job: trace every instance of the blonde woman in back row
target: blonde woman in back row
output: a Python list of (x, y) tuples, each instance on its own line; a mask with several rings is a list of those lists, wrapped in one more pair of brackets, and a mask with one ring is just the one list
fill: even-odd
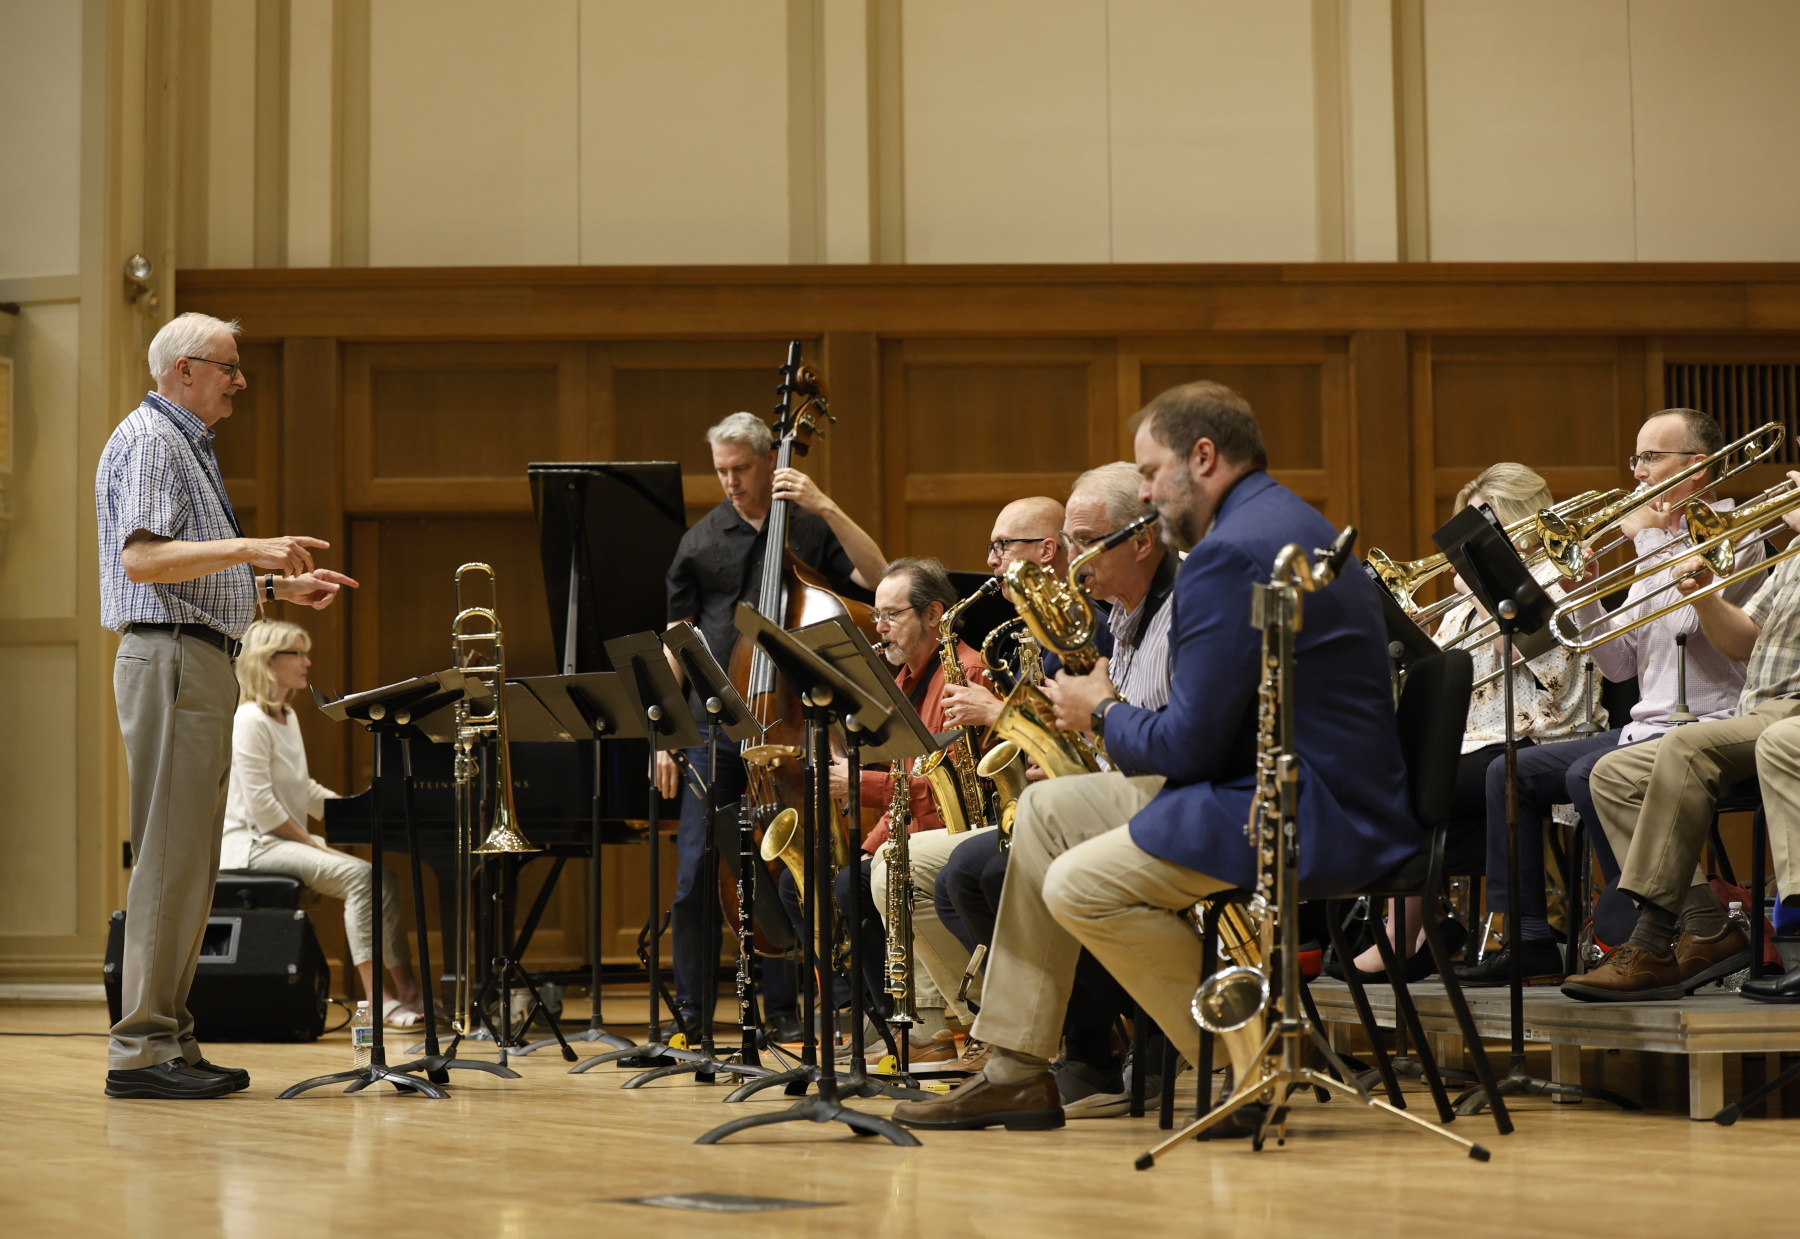
[[(370, 864), (333, 848), (307, 828), (306, 821), (323, 817), (323, 802), (338, 795), (310, 778), (298, 717), (287, 703), (288, 694), (308, 687), (310, 639), (302, 628), (287, 622), (255, 621), (248, 630), (235, 668), (241, 692), (234, 719), (232, 761), (220, 867), (288, 874), (318, 893), (345, 901), (345, 933), (366, 994), (373, 992), (370, 956)], [(390, 979), (382, 1018), (391, 1027), (405, 1029), (418, 1025), (423, 1019), (422, 994), (410, 960), (409, 940), (401, 928), (399, 904), (393, 884), (385, 884), (382, 914), (384, 953)]]

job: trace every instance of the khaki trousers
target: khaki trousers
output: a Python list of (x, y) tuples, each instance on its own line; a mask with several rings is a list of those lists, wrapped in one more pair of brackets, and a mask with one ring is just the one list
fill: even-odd
[(1724, 788), (1757, 774), (1758, 739), (1769, 726), (1800, 712), (1800, 699), (1784, 698), (1764, 702), (1735, 718), (1682, 725), (1651, 741), (1619, 749), (1598, 760), (1589, 779), (1595, 807), (1622, 868), (1619, 887), (1638, 900), (1675, 913), (1689, 888), (1707, 880), (1698, 864), (1714, 818), (1717, 799)]
[(1756, 767), (1760, 782), (1774, 864), (1777, 887), (1784, 901), (1800, 896), (1800, 717), (1792, 717), (1770, 724), (1756, 743)]
[(149, 1067), (181, 1056), (193, 1062), (201, 1056), (187, 1004), (216, 882), (230, 764), (233, 715), (239, 695), (231, 660), (223, 650), (195, 637), (155, 631), (130, 631), (122, 638), (115, 662), (114, 691), (128, 765), (133, 866), (129, 882), (121, 977), (121, 1018), (111, 1031), (109, 1067), (122, 1070)]
[[(970, 954), (942, 923), (936, 912), (934, 892), (938, 875), (956, 847), (974, 836), (997, 837), (997, 828), (987, 827), (953, 834), (943, 830), (922, 831), (909, 835), (909, 861), (912, 873), (913, 954), (916, 1007), (944, 1009), (948, 1015), (966, 1023), (969, 1015), (954, 999), (970, 961)], [(888, 921), (887, 846), (876, 851), (871, 868), (872, 895), (885, 927)], [(978, 981), (970, 988), (979, 1003), (981, 992)]]
[(1162, 788), (1162, 778), (1109, 773), (1061, 778), (1033, 785), (1020, 800), (1009, 867), (987, 970), (985, 1000), (973, 1030), (975, 1038), (1030, 1056), (1049, 1060), (1057, 1053), (1079, 951), (1085, 945), (1158, 1024), (1190, 1062), (1198, 1061), (1198, 1030), (1188, 1008), (1201, 972), (1202, 942), (1180, 911), (1228, 884), (1145, 853), (1132, 842), (1124, 824)]

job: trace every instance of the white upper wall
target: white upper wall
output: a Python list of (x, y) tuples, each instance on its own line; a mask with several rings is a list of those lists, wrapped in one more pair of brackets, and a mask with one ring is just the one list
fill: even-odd
[(0, 278), (74, 274), (79, 270), (81, 34), (82, 10), (80, 3), (47, 3), (43, 0), (0, 0)]
[[(1426, 204), (1406, 253), (1445, 261), (1800, 260), (1800, 145), (1789, 132), (1800, 111), (1800, 0), (1422, 0), (1421, 53), (1405, 56), (1396, 0), (525, 0), (369, 0), (365, 28), (356, 3), (298, 0), (286, 7), (287, 127), (256, 125), (258, 16), (284, 9), (212, 0), (208, 254), (190, 256), (214, 266), (247, 265), (272, 209), (285, 211), (288, 265), (316, 265), (356, 252), (334, 230), (365, 227), (371, 265), (862, 262), (875, 253), (915, 262), (1385, 261), (1400, 257), (1403, 202)], [(18, 251), (74, 253), (74, 6), (0, 0), (5, 21), (57, 25), (69, 73), (0, 46), (0, 98), (64, 99), (66, 142), (31, 124), (0, 130), (0, 177), (29, 181), (24, 226), (0, 228), (0, 274), (21, 269)], [(256, 201), (254, 142), (279, 131), (289, 179), (284, 204)], [(343, 174), (336, 158), (367, 135), (368, 177)], [(1424, 157), (1398, 158), (1399, 135), (1422, 123)], [(367, 60), (367, 91), (347, 87), (346, 66)], [(33, 163), (67, 151), (40, 187)]]

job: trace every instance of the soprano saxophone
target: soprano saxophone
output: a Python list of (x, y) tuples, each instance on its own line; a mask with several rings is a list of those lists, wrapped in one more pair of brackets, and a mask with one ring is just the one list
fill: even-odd
[(913, 953), (913, 884), (910, 864), (911, 782), (908, 762), (896, 760), (892, 765), (894, 788), (889, 811), (890, 837), (886, 845), (886, 921), (887, 929), (884, 990), (893, 998), (893, 1010), (889, 1023), (902, 1029), (901, 1036), (917, 1022)]

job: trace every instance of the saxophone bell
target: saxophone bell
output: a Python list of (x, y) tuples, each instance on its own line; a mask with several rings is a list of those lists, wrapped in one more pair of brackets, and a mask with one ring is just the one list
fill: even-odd
[(1233, 1097), (1260, 1079), (1263, 1048), (1267, 1040), (1264, 1015), (1270, 1003), (1270, 985), (1267, 975), (1258, 968), (1234, 965), (1210, 975), (1196, 991), (1191, 1003), (1191, 1011), (1198, 1025), (1224, 1043), (1231, 1064), (1233, 1080)]

